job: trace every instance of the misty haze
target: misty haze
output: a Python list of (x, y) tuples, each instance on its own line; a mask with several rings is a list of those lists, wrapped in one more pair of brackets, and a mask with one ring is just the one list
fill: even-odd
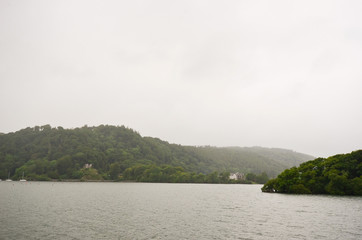
[(0, 239), (362, 239), (362, 233), (362, 73), (362, 3), (356, 0), (310, 1), (279, 0), (231, 1), (212, 0), (174, 1), (158, 0), (114, 1), (0, 0), (0, 218)]

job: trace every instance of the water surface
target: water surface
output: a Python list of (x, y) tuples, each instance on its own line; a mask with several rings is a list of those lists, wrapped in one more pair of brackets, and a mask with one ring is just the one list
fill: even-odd
[(0, 239), (362, 239), (362, 197), (347, 197), (304, 195), (292, 195), (261, 193), (261, 185), (166, 184), (139, 183), (41, 182), (0, 182)]

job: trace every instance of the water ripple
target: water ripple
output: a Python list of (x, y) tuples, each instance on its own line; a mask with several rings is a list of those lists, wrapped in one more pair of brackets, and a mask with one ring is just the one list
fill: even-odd
[(130, 183), (47, 183), (29, 182), (29, 184), (7, 183), (0, 183), (0, 224), (0, 239), (362, 239), (362, 233), (362, 197), (353, 197), (305, 196), (261, 193), (259, 185), (223, 185), (191, 184), (152, 184)]

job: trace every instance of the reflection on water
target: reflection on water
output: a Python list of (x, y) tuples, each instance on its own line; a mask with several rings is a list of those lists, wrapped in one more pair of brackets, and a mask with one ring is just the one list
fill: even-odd
[(220, 185), (198, 184), (162, 184), (140, 183), (83, 183), (45, 182), (0, 182), (0, 223), (0, 239), (362, 239), (362, 197), (344, 197), (269, 194), (260, 192), (261, 185)]

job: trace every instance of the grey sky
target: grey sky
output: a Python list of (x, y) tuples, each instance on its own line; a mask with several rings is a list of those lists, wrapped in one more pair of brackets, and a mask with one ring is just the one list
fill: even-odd
[(316, 156), (325, 156), (362, 149), (362, 1), (200, 1), (154, 1), (68, 1), (0, 0), (0, 132), (11, 132), (30, 126), (49, 124), (69, 128), (105, 124), (129, 126), (145, 136), (157, 137), (170, 142), (186, 145), (242, 146), (257, 146), (286, 148)]

